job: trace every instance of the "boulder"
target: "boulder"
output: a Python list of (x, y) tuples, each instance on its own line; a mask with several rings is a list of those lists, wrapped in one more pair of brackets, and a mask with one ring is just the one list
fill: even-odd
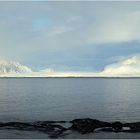
[(106, 125), (106, 127), (110, 124), (105, 122), (104, 122), (94, 119), (86, 118), (84, 119), (76, 119), (72, 121), (71, 120), (72, 125), (70, 129), (77, 131), (83, 134), (93, 132), (96, 128), (105, 127)]
[(117, 121), (118, 122), (113, 122), (111, 125), (113, 129), (114, 132), (121, 132), (123, 127), (123, 124), (122, 123)]

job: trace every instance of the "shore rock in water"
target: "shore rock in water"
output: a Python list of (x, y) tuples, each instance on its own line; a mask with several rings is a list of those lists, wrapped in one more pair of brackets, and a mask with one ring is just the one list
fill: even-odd
[(97, 128), (105, 127), (110, 126), (110, 123), (100, 121), (95, 119), (86, 118), (84, 119), (76, 119), (72, 121), (71, 120), (72, 125), (70, 129), (73, 130), (75, 130), (83, 134), (92, 132)]
[(38, 130), (44, 132), (48, 134), (50, 138), (57, 138), (62, 134), (64, 134), (62, 133), (68, 129), (58, 124), (59, 123), (65, 123), (65, 121), (40, 121), (38, 122), (33, 123), (33, 126)]
[(131, 129), (127, 132), (140, 132), (140, 122), (136, 122), (134, 123), (125, 123), (124, 125), (125, 127), (129, 127)]
[(120, 122), (113, 122), (111, 125), (113, 129), (113, 131), (117, 132), (121, 132), (123, 127), (123, 124)]
[(34, 131), (37, 130), (41, 132), (47, 133), (48, 134), (50, 138), (57, 138), (62, 134), (64, 134), (62, 133), (68, 129), (58, 124), (59, 123), (66, 123), (63, 121), (40, 121), (38, 122), (27, 123), (21, 122), (10, 122), (0, 123), (0, 128), (3, 129), (11, 129), (30, 131), (30, 130)]
[(3, 128), (13, 129), (13, 128), (15, 129), (19, 129), (24, 130), (22, 129), (26, 130), (30, 130), (28, 129), (33, 128), (33, 125), (29, 123), (21, 122), (8, 122), (4, 123), (0, 123), (0, 128), (4, 127)]
[[(71, 121), (45, 121), (27, 122), (0, 122), (0, 129), (9, 129), (24, 130), (28, 131), (33, 130), (31, 131), (36, 131), (36, 130), (47, 134), (51, 138), (58, 138), (66, 134), (68, 135), (69, 133), (70, 132), (76, 131), (82, 134), (87, 134), (87, 133), (104, 131), (105, 132), (124, 132), (135, 133), (140, 132), (140, 122), (130, 123), (122, 123), (117, 121), (115, 122), (106, 122), (94, 119), (89, 118), (86, 118), (82, 119), (75, 119)], [(68, 124), (71, 126), (67, 126), (67, 124)], [(68, 123), (66, 124), (63, 123)], [(69, 129), (70, 131), (68, 131)]]

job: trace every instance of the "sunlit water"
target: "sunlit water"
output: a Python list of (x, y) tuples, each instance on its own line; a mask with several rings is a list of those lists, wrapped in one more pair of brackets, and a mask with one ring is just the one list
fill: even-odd
[[(120, 121), (127, 122), (140, 121), (140, 78), (0, 78), (0, 121), (19, 121), (58, 120), (71, 120), (77, 118), (82, 118), (89, 117), (106, 121)], [(40, 134), (37, 132), (31, 132), (9, 131), (0, 130), (0, 138), (47, 138), (46, 134)], [(116, 138), (122, 138), (125, 134), (114, 134), (110, 133), (107, 137)], [(78, 136), (78, 138), (92, 138), (94, 136), (86, 135), (84, 136)], [(140, 134), (133, 134), (133, 138), (140, 138)], [(69, 135), (65, 138), (75, 138), (76, 136)], [(100, 134), (95, 134), (96, 138), (100, 138)], [(131, 134), (127, 134), (125, 136), (130, 138)], [(106, 135), (104, 133), (104, 138)]]

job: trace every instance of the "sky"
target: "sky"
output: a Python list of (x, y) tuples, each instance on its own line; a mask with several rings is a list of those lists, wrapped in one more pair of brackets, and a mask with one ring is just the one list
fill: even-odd
[(29, 67), (35, 71), (43, 70), (49, 68), (57, 71), (90, 72), (106, 71), (106, 68), (115, 66), (120, 66), (126, 59), (134, 61), (140, 61), (140, 1), (134, 2), (126, 1), (122, 2), (116, 1), (117, 2), (105, 1), (67, 1), (41, 1), (43, 2), (35, 1), (34, 2), (24, 1), (20, 2), (16, 1), (12, 2), (8, 1), (0, 1), (0, 60), (10, 60), (19, 62)]

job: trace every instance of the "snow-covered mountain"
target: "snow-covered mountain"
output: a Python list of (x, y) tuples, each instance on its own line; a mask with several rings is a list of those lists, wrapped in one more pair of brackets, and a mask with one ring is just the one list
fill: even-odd
[(3, 75), (19, 74), (24, 74), (33, 72), (32, 71), (32, 70), (26, 66), (19, 63), (18, 62), (1, 60), (0, 63), (0, 76)]
[(140, 77), (140, 57), (139, 55), (137, 56), (133, 56), (131, 57), (117, 62), (109, 65), (105, 67), (103, 71), (99, 73), (99, 76), (108, 77)]
[(107, 65), (104, 69), (103, 71), (94, 72), (87, 72), (65, 71), (60, 71), (54, 70), (50, 68), (44, 69), (46, 70), (33, 71), (28, 67), (19, 63), (20, 62), (8, 61), (1, 61), (0, 59), (0, 77), (140, 77), (140, 57), (139, 55), (137, 56), (133, 56), (129, 58), (124, 59), (112, 64)]

